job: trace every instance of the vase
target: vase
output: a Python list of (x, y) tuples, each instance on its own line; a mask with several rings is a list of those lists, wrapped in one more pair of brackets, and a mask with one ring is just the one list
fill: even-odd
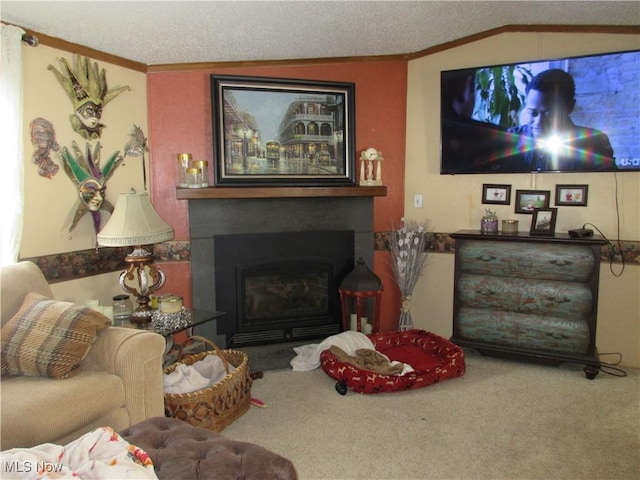
[(411, 330), (414, 328), (411, 314), (410, 310), (411, 306), (411, 295), (402, 296), (402, 303), (400, 316), (398, 324), (398, 331), (406, 331)]

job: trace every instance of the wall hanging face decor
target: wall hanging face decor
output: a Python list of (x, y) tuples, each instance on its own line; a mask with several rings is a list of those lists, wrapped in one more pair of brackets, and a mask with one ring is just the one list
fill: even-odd
[(72, 223), (69, 229), (69, 235), (84, 215), (90, 212), (92, 216), (94, 228), (96, 235), (100, 231), (101, 223), (101, 210), (105, 210), (112, 214), (114, 207), (105, 197), (106, 189), (106, 182), (124, 159), (117, 150), (108, 160), (101, 170), (100, 165), (100, 152), (102, 147), (98, 142), (92, 154), (90, 144), (86, 144), (86, 158), (74, 141), (72, 145), (73, 154), (64, 146), (62, 156), (64, 171), (77, 188), (79, 197), (78, 202)]
[(146, 182), (145, 152), (148, 152), (147, 140), (141, 128), (135, 125), (134, 124), (132, 131), (129, 135), (130, 139), (124, 147), (124, 156), (130, 156), (135, 157), (142, 156), (142, 166), (144, 187), (145, 191), (147, 189)]
[(131, 90), (129, 86), (120, 86), (109, 90), (107, 86), (106, 73), (103, 68), (100, 72), (97, 62), (91, 65), (89, 58), (75, 55), (75, 69), (70, 67), (66, 59), (62, 58), (59, 59), (63, 67), (59, 72), (52, 64), (47, 67), (54, 73), (60, 82), (72, 103), (74, 108), (74, 114), (69, 117), (73, 130), (88, 140), (100, 138), (102, 129), (106, 126), (100, 122), (103, 108), (114, 98), (125, 91)]
[(32, 158), (32, 162), (38, 166), (38, 171), (39, 175), (50, 179), (58, 173), (60, 167), (52, 161), (50, 155), (51, 150), (57, 152), (60, 148), (55, 135), (55, 131), (51, 122), (43, 118), (36, 118), (30, 122), (31, 141), (35, 148)]

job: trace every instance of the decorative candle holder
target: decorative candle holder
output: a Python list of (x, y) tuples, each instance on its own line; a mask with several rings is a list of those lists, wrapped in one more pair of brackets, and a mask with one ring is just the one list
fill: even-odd
[(502, 220), (502, 233), (505, 234), (517, 234), (518, 232), (518, 220)]
[(178, 171), (178, 187), (188, 187), (187, 170), (191, 167), (192, 153), (177, 153)]
[(489, 209), (485, 209), (485, 214), (481, 220), (480, 230), (482, 234), (496, 234), (498, 231), (498, 219), (496, 213)]

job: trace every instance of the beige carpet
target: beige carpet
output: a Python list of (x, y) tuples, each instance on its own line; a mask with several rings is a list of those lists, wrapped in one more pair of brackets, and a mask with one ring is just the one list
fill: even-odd
[(620, 378), (601, 373), (592, 381), (585, 379), (580, 365), (553, 367), (489, 358), (468, 350), (466, 376), (414, 391), (372, 395), (356, 394), (350, 390), (344, 397), (334, 390), (335, 382), (320, 369), (310, 372), (268, 371), (254, 383), (252, 395), (268, 404), (264, 409), (254, 407), (222, 432), (226, 437), (259, 444), (292, 460), (302, 480), (319, 479), (512, 479), (615, 480), (640, 478), (640, 370), (625, 368), (628, 377)]

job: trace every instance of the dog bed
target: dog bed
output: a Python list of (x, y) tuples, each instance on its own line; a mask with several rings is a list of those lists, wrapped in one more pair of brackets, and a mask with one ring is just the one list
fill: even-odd
[(385, 355), (392, 361), (402, 362), (412, 366), (415, 371), (399, 375), (382, 375), (372, 371), (358, 368), (350, 363), (342, 362), (328, 349), (321, 352), (320, 357), (321, 367), (326, 374), (356, 392), (369, 394), (421, 388), (444, 380), (462, 376), (465, 372), (464, 351), (449, 340), (430, 332), (415, 329), (403, 332), (386, 332), (367, 335), (373, 343), (375, 350)]

